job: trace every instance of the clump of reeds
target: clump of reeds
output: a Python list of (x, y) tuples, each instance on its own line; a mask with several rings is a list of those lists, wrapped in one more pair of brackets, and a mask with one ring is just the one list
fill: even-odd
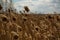
[(2, 7), (0, 4), (0, 9), (1, 11)]
[(29, 6), (24, 6), (25, 11), (28, 12), (31, 10), (27, 7)]

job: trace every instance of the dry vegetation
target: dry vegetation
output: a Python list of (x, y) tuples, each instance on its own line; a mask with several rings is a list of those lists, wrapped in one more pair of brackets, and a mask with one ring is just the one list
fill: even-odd
[(1, 11), (2, 7), (0, 4), (0, 9)]
[(47, 15), (41, 14), (18, 14), (10, 12), (12, 13), (8, 14), (10, 13), (4, 13), (0, 14), (0, 40), (60, 40), (60, 14), (53, 14), (55, 15), (49, 14), (45, 14)]
[[(0, 40), (60, 40), (60, 14), (19, 14), (12, 12), (10, 12), (10, 9), (9, 11), (10, 13), (3, 13), (3, 11), (0, 15)], [(28, 8), (25, 9), (28, 13), (29, 9)], [(0, 11), (1, 9), (3, 7), (0, 7)]]
[(25, 11), (28, 12), (31, 10), (27, 7), (29, 6), (24, 6)]

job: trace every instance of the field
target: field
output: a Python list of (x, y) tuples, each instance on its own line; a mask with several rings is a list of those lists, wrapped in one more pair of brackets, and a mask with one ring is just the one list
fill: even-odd
[(60, 40), (60, 14), (18, 14), (14, 13), (10, 12), (12, 13), (0, 13), (0, 40)]

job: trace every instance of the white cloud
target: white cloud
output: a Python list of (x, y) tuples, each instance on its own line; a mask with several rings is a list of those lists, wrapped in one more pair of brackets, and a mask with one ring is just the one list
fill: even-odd
[[(22, 9), (22, 11), (24, 6), (28, 6), (29, 7), (31, 11), (35, 11), (37, 8), (37, 6), (43, 4), (42, 2), (34, 1), (18, 1), (20, 2), (16, 2), (14, 5), (14, 7), (20, 10)], [(18, 7), (21, 6), (20, 8)]]
[(6, 2), (6, 0), (1, 0), (4, 2)]
[[(46, 6), (47, 2), (44, 3), (38, 0), (39, 1), (35, 1), (29, 0), (31, 1), (26, 0), (24, 1), (20, 1), (15, 3), (14, 6), (16, 8), (20, 10), (21, 8), (22, 10), (24, 6), (28, 6), (32, 12), (32, 10), (35, 11), (36, 10), (38, 6), (43, 5), (45, 4)], [(21, 7), (19, 9), (19, 6), (23, 6)]]
[(41, 2), (51, 2), (53, 0), (38, 0)]
[(45, 0), (45, 2), (51, 2), (51, 0)]
[(14, 7), (18, 9), (19, 10), (23, 10), (24, 5), (25, 6), (27, 6), (31, 9), (29, 10), (36, 12), (34, 11), (42, 12), (46, 12), (49, 11), (47, 12), (51, 11), (49, 12), (55, 11), (55, 9), (57, 6), (57, 4), (50, 3), (53, 1), (51, 0), (34, 0), (36, 1), (30, 0), (21, 0), (23, 1), (15, 2)]

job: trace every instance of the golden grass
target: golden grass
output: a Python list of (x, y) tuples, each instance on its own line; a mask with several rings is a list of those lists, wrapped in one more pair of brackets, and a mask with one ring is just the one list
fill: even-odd
[(9, 13), (11, 14), (6, 15), (8, 14), (0, 14), (0, 40), (60, 40), (60, 14), (19, 14)]

